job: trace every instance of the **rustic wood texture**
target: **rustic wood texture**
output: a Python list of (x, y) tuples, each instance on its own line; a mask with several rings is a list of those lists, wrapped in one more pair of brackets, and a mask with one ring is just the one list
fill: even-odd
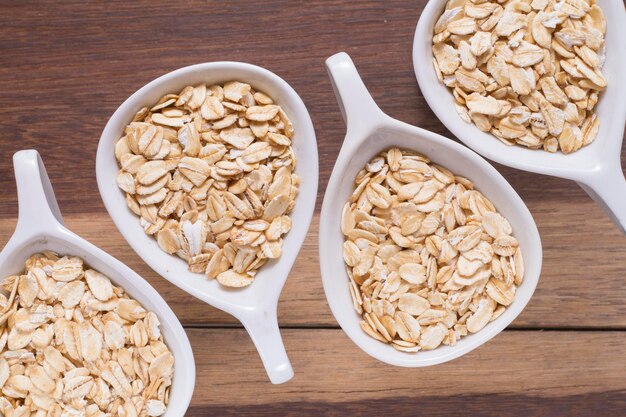
[[(606, 252), (601, 263), (592, 259), (600, 250), (599, 238), (593, 239), (595, 233), (588, 223), (585, 227), (587, 239), (563, 246), (563, 241), (569, 234), (555, 226), (561, 213), (552, 211), (543, 216), (536, 216), (541, 230), (553, 229), (555, 236), (543, 232), (544, 256), (543, 273), (534, 297), (512, 327), (519, 329), (540, 328), (578, 329), (582, 328), (615, 329), (626, 329), (626, 286), (620, 284), (624, 277), (625, 254), (618, 244), (601, 243)], [(149, 268), (128, 246), (106, 213), (67, 214), (64, 221), (69, 228), (125, 263), (149, 281), (170, 304), (184, 325), (195, 326), (227, 326), (239, 324), (232, 316), (210, 307), (166, 281)], [(279, 320), (281, 325), (289, 327), (322, 327), (337, 326), (326, 303), (319, 271), (317, 246), (319, 217), (315, 215), (308, 236), (283, 291), (279, 305)], [(15, 225), (15, 219), (0, 219), (0, 238), (7, 240)], [(610, 260), (618, 254), (617, 261)], [(624, 239), (618, 235), (615, 241)], [(595, 207), (591, 201), (589, 209)], [(565, 257), (572, 260), (564, 262)]]
[[(582, 415), (624, 415), (619, 413), (611, 414), (610, 409), (623, 411), (626, 400), (626, 333), (613, 332), (507, 331), (483, 347), (457, 360), (439, 366), (417, 369), (390, 367), (366, 355), (336, 329), (284, 330), (283, 337), (295, 369), (300, 370), (289, 384), (278, 386), (264, 384), (265, 375), (259, 359), (255, 358), (252, 344), (244, 331), (237, 329), (220, 330), (195, 329), (188, 332), (193, 346), (204, 347), (194, 351), (198, 372), (197, 385), (206, 389), (196, 389), (190, 415), (220, 415), (230, 408), (229, 415), (272, 415), (272, 409), (284, 415), (301, 415), (298, 404), (305, 403), (310, 416), (320, 410), (328, 410), (327, 415), (475, 415), (464, 409), (465, 405), (482, 404), (485, 408), (480, 415), (517, 416), (528, 415), (569, 416), (568, 411), (583, 407), (596, 410), (597, 414), (577, 414)], [(214, 364), (222, 362), (225, 350), (229, 352), (230, 364), (227, 372)], [(346, 413), (331, 412), (336, 407)]]
[(626, 395), (626, 240), (582, 190), (570, 181), (527, 173), (496, 165), (526, 202), (537, 221), (543, 242), (544, 266), (539, 286), (531, 303), (510, 329), (473, 353), (447, 364), (425, 369), (400, 369), (379, 363), (356, 348), (337, 327), (324, 299), (317, 260), (317, 215), (279, 303), (279, 319), (296, 374), (294, 380), (282, 386), (270, 386), (248, 336), (230, 316), (205, 305), (160, 278), (131, 251), (107, 215), (97, 191), (94, 162), (98, 138), (108, 118), (122, 101), (150, 80), (178, 67), (206, 61), (237, 60), (261, 65), (279, 74), (295, 88), (306, 103), (316, 128), (320, 159), (320, 184), (318, 206), (346, 130), (324, 67), (324, 59), (338, 51), (350, 53), (371, 93), (382, 109), (394, 117), (444, 135), (451, 136), (430, 110), (418, 89), (411, 63), (411, 46), (415, 25), (426, 0), (361, 1), (335, 0), (241, 2), (112, 1), (104, 2), (58, 1), (0, 1), (0, 141), (0, 243), (7, 241), (16, 222), (17, 210), (11, 155), (19, 149), (36, 148), (42, 154), (68, 227), (123, 261), (150, 281), (171, 305), (189, 331), (198, 367), (197, 389), (188, 416), (397, 415), (560, 416), (623, 415)]

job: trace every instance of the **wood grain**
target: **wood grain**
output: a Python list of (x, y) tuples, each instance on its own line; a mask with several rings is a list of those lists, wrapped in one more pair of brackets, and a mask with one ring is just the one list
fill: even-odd
[(548, 400), (544, 398), (528, 396), (523, 394), (496, 394), (462, 395), (451, 397), (444, 396), (422, 397), (388, 397), (381, 401), (369, 399), (328, 404), (301, 401), (297, 402), (265, 404), (246, 406), (216, 405), (204, 406), (192, 406), (186, 416), (255, 417), (263, 415), (291, 417), (309, 416), (340, 417), (348, 416), (355, 417), (368, 417), (383, 412), (387, 415), (427, 415), (431, 417), (447, 417), (451, 415), (479, 417), (512, 417), (516, 416), (533, 417), (555, 416), (580, 417), (596, 416), (605, 413), (620, 413), (626, 406), (623, 391), (607, 392), (560, 397)]
[[(283, 337), (296, 374), (288, 384), (276, 386), (265, 385), (259, 390), (265, 376), (260, 362), (245, 332), (238, 329), (195, 329), (188, 332), (195, 354), (197, 369), (197, 385), (206, 389), (196, 390), (190, 415), (220, 415), (227, 408), (232, 408), (231, 413), (247, 410), (243, 415), (252, 415), (252, 410), (264, 410), (267, 415), (275, 407), (279, 412), (275, 415), (290, 415), (287, 410), (300, 402), (316, 403), (305, 415), (312, 415), (317, 411), (343, 407), (349, 416), (353, 410), (365, 416), (366, 404), (380, 409), (381, 415), (393, 415), (386, 409), (398, 400), (405, 406), (396, 408), (402, 416), (420, 410), (420, 415), (429, 415), (438, 408), (451, 412), (454, 408), (463, 415), (474, 415), (460, 410), (465, 400), (490, 407), (500, 402), (500, 398), (509, 398), (501, 404), (522, 408), (505, 412), (504, 406), (484, 411), (487, 415), (525, 415), (524, 400), (531, 398), (528, 410), (536, 414), (538, 408), (556, 411), (542, 415), (565, 415), (568, 408), (558, 409), (568, 398), (581, 407), (597, 407), (598, 415), (622, 415), (626, 391), (626, 335), (622, 332), (563, 332), (507, 331), (466, 356), (439, 366), (415, 369), (391, 367), (375, 360), (358, 349), (341, 331), (333, 329), (310, 330), (305, 333), (293, 329), (283, 330)], [(227, 356), (229, 360), (228, 372), (215, 365)], [(610, 395), (610, 400), (605, 403), (601, 392)], [(423, 400), (430, 406), (422, 410)], [(257, 407), (265, 403), (272, 407)], [(491, 397), (491, 406), (485, 397)]]
[[(262, 5), (244, 1), (186, 1), (182, 14), (178, 2), (154, 1), (122, 2), (40, 1), (7, 2), (0, 17), (0, 48), (4, 65), (0, 66), (0, 123), (4, 140), (0, 156), (0, 187), (7, 191), (0, 217), (15, 216), (14, 187), (9, 159), (16, 150), (37, 147), (46, 161), (58, 198), (66, 213), (102, 212), (103, 207), (95, 192), (94, 159), (99, 136), (110, 115), (128, 96), (154, 78), (180, 67), (205, 61), (238, 60), (263, 66), (283, 77), (301, 95), (311, 114), (317, 134), (320, 162), (320, 182), (318, 206), (345, 132), (345, 128), (324, 67), (324, 59), (340, 50), (350, 53), (372, 95), (383, 110), (393, 117), (447, 136), (451, 136), (430, 110), (419, 90), (412, 70), (411, 47), (416, 23), (425, 1), (392, 0), (380, 1), (317, 0), (308, 2), (264, 1)], [(497, 166), (533, 210), (535, 204), (551, 203), (550, 208), (573, 205), (575, 215), (562, 218), (559, 224), (564, 230), (573, 230), (588, 217), (584, 207), (589, 197), (572, 182)], [(594, 210), (602, 227), (597, 236), (612, 228), (608, 219)]]
[[(602, 243), (593, 238), (596, 232), (588, 222), (578, 229), (580, 240), (577, 244), (563, 245), (562, 241), (568, 237), (567, 233), (553, 226), (554, 235), (544, 234), (544, 264), (541, 278), (534, 297), (523, 313), (511, 326), (518, 328), (599, 328), (626, 329), (626, 290), (622, 265), (626, 264), (626, 251), (615, 250), (623, 239), (617, 232), (610, 229), (606, 232)], [(151, 282), (169, 303), (185, 325), (202, 326), (240, 325), (234, 318), (205, 304), (172, 285), (153, 272), (127, 245), (106, 214), (65, 215), (65, 222), (70, 229), (118, 258)], [(317, 246), (319, 217), (315, 216), (307, 238), (285, 287), (279, 305), (279, 322), (285, 327), (325, 327), (337, 325), (328, 308), (323, 290), (319, 271)], [(0, 219), (0, 242), (7, 241), (15, 225), (14, 219)], [(543, 223), (549, 229), (549, 225), (557, 221), (562, 212), (546, 211), (545, 215), (537, 216), (540, 229)], [(588, 210), (596, 209), (590, 201)], [(199, 274), (197, 279), (206, 279)]]
[(564, 416), (624, 415), (626, 392), (626, 240), (574, 182), (519, 171), (496, 165), (528, 205), (539, 227), (544, 248), (543, 272), (535, 296), (512, 328), (469, 355), (444, 365), (419, 369), (394, 368), (376, 361), (357, 349), (338, 328), (326, 304), (319, 275), (317, 247), (317, 216), (280, 300), (279, 320), (296, 375), (287, 385), (270, 385), (249, 337), (230, 316), (201, 303), (156, 275), (130, 249), (106, 214), (97, 190), (94, 161), (99, 136), (108, 118), (122, 101), (147, 82), (167, 72), (186, 65), (216, 60), (238, 60), (263, 66), (283, 77), (302, 96), (315, 125), (320, 159), (320, 182), (317, 211), (346, 129), (324, 67), (324, 59), (339, 51), (349, 52), (378, 105), (391, 116), (444, 135), (451, 136), (428, 107), (416, 84), (411, 61), (411, 45), (416, 22), (427, 0), (313, 0), (305, 2), (270, 0), (262, 2), (232, 1), (66, 1), (0, 1), (0, 190), (0, 244), (7, 241), (16, 222), (17, 208), (11, 156), (18, 149), (35, 148), (42, 154), (68, 227), (126, 263), (150, 281), (168, 301), (188, 329), (198, 364), (196, 391), (188, 416), (294, 416), (298, 415), (351, 416), (381, 415)]

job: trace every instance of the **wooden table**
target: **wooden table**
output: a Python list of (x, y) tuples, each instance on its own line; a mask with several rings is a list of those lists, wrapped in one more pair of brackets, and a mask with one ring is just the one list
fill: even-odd
[(416, 84), (411, 63), (411, 44), (416, 22), (426, 1), (354, 0), (178, 2), (74, 1), (42, 2), (9, 0), (0, 5), (0, 190), (0, 242), (6, 242), (16, 223), (17, 208), (11, 156), (18, 149), (37, 148), (45, 161), (67, 226), (138, 271), (161, 292), (185, 325), (195, 351), (197, 367), (196, 391), (188, 415), (200, 416), (355, 415), (433, 416), (462, 415), (496, 416), (547, 415), (553, 416), (626, 415), (626, 242), (600, 210), (575, 183), (496, 166), (526, 201), (538, 224), (544, 244), (544, 270), (535, 296), (519, 318), (497, 338), (466, 356), (443, 365), (421, 369), (403, 369), (384, 365), (361, 352), (339, 329), (326, 304), (319, 274), (317, 247), (318, 213), (282, 296), (279, 317), (285, 343), (296, 373), (294, 380), (276, 387), (270, 384), (248, 335), (233, 318), (200, 302), (156, 275), (131, 251), (108, 217), (97, 191), (94, 162), (98, 138), (109, 116), (129, 95), (155, 77), (182, 66), (206, 61), (239, 60), (261, 65), (280, 75), (298, 91), (309, 109), (316, 129), (320, 156), (320, 182), (318, 214), (325, 186), (346, 130), (324, 67), (324, 59), (337, 51), (349, 52), (376, 101), (390, 116), (451, 137), (429, 109)]

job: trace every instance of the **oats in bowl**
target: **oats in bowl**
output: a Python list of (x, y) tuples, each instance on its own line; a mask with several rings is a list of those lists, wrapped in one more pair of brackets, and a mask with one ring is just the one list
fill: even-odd
[(602, 9), (592, 0), (449, 0), (443, 13), (435, 24), (432, 49), (434, 66), (440, 82), (449, 87), (454, 96), (456, 109), (463, 120), (474, 124), (482, 131), (489, 132), (508, 145), (520, 145), (533, 149), (543, 149), (549, 152), (571, 153), (594, 141), (597, 135), (600, 121), (594, 112), (600, 94), (607, 86), (607, 80), (601, 72), (604, 62), (606, 23)]
[(291, 228), (290, 214), (298, 192), (299, 179), (295, 172), (296, 158), (291, 145), (294, 129), (283, 109), (270, 97), (242, 82), (232, 81), (221, 85), (186, 87), (180, 93), (163, 96), (153, 107), (140, 109), (117, 143), (115, 150), (120, 169), (116, 182), (125, 193), (129, 208), (138, 216), (146, 233), (155, 237), (161, 249), (170, 254), (175, 254), (188, 262), (190, 272), (204, 273), (227, 287), (243, 287), (251, 284), (257, 271), (267, 260), (281, 257), (283, 237)]
[(41, 415), (53, 416), (86, 415), (95, 417), (113, 415), (138, 416), (159, 416), (165, 413), (173, 377), (174, 357), (164, 342), (156, 314), (146, 310), (135, 300), (129, 297), (122, 288), (112, 284), (109, 278), (85, 265), (82, 259), (72, 256), (60, 257), (50, 251), (28, 257), (23, 274), (5, 277), (0, 290), (0, 412), (6, 416)]
[(483, 194), (474, 189), (472, 182), (430, 162), (427, 158), (415, 152), (392, 148), (371, 160), (355, 179), (356, 188), (343, 209), (341, 227), (344, 237), (343, 254), (350, 280), (349, 287), (355, 309), (362, 317), (361, 328), (371, 337), (405, 352), (434, 349), (442, 344), (453, 345), (462, 337), (477, 332), (500, 315), (514, 300), (517, 287), (523, 282), (524, 268), (521, 250), (509, 223)]

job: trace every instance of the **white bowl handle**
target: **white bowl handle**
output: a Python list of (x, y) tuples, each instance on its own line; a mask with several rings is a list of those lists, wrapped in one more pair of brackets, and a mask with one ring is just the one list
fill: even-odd
[(18, 198), (18, 222), (16, 228), (16, 234), (30, 234), (53, 230), (64, 225), (62, 216), (43, 162), (37, 150), (23, 150), (14, 154), (13, 159)]
[(269, 378), (273, 384), (281, 384), (287, 382), (294, 376), (294, 372), (284, 346), (278, 325), (275, 308), (273, 311), (266, 310), (260, 312), (255, 310), (251, 313), (247, 313), (238, 317), (248, 332), (259, 354)]
[(364, 129), (366, 130), (378, 123), (382, 118), (388, 118), (377, 105), (364, 84), (353, 62), (348, 54), (344, 52), (340, 52), (330, 57), (326, 61), (326, 65), (336, 97), (344, 119), (347, 125), (348, 132)]
[(622, 171), (619, 159), (617, 159), (617, 163), (604, 167), (585, 178), (578, 183), (589, 195), (595, 201), (599, 204), (623, 234), (626, 234), (626, 180)]

